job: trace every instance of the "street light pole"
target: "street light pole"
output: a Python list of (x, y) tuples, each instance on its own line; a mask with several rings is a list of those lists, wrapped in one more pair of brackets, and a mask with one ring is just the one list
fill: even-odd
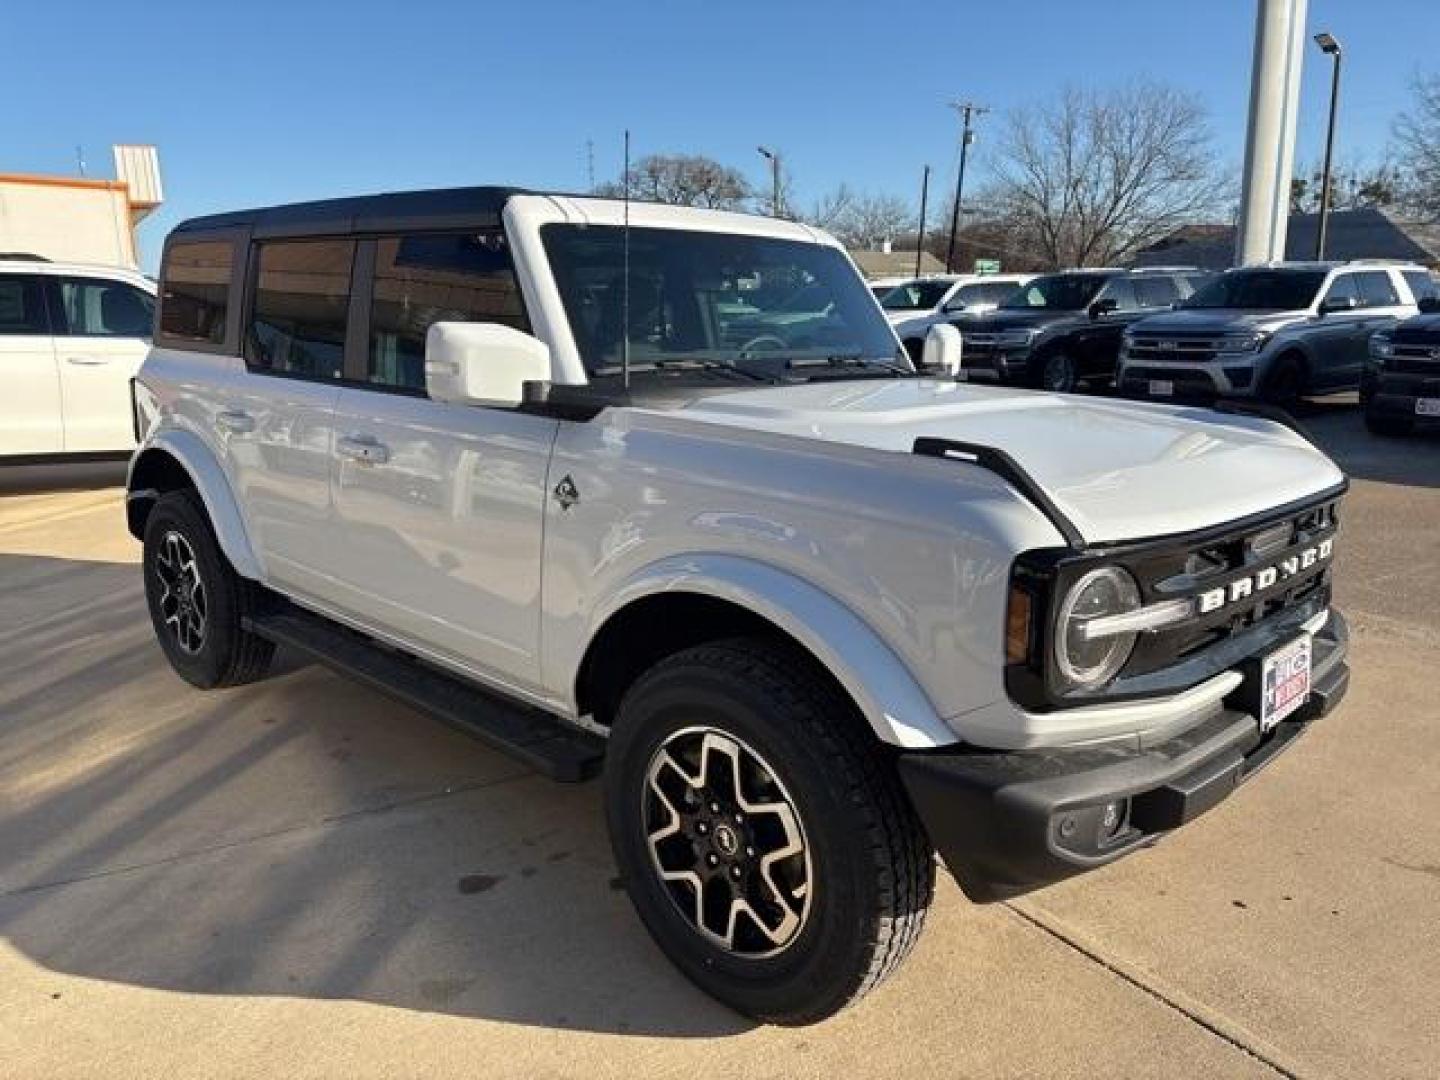
[(961, 211), (968, 147), (973, 140), (972, 117), (985, 113), (988, 109), (968, 102), (962, 103), (951, 103), (951, 107), (960, 112), (963, 118), (960, 158), (946, 261), (946, 273), (953, 273), (958, 224)]
[(1326, 31), (1315, 35), (1314, 39), (1322, 51), (1333, 58), (1332, 78), (1327, 131), (1322, 174), (1322, 185), (1315, 258), (1319, 261), (1324, 259), (1327, 237), (1328, 220), (1332, 195), (1332, 162), (1341, 74), (1342, 49), (1339, 41)]
[(779, 152), (767, 148), (763, 146), (758, 146), (757, 151), (770, 162), (772, 185), (772, 217), (780, 218), (782, 209), (781, 198), (781, 158)]
[(916, 247), (915, 277), (921, 277), (924, 244), (930, 167), (927, 163), (923, 168), (919, 223)]

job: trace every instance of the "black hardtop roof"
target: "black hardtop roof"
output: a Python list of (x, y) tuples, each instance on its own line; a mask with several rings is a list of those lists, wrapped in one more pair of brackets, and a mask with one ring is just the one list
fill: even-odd
[(246, 227), (261, 236), (324, 234), (328, 235), (407, 228), (431, 228), (460, 227), (497, 216), (512, 195), (533, 193), (516, 187), (481, 186), (384, 193), (248, 209), (188, 219), (175, 226), (174, 235)]

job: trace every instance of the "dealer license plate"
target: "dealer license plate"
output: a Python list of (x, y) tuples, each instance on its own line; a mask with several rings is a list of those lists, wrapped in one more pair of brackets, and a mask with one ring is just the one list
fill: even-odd
[(1309, 697), (1311, 686), (1312, 639), (1307, 635), (1266, 657), (1262, 666), (1260, 731), (1268, 732), (1303, 705)]
[(1174, 383), (1170, 380), (1149, 380), (1149, 394), (1156, 396), (1173, 396), (1174, 390)]
[(1435, 417), (1440, 417), (1440, 398), (1417, 398), (1415, 404), (1415, 413), (1420, 416)]

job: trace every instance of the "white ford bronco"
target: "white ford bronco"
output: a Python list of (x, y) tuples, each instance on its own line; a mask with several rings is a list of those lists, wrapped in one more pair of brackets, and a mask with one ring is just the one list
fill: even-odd
[[(127, 510), (158, 640), (180, 676), (202, 688), (261, 678), (277, 645), (304, 652), (467, 730), (561, 781), (602, 775), (615, 859), (640, 917), (672, 960), (703, 989), (749, 1015), (783, 1024), (816, 1021), (860, 996), (895, 969), (914, 944), (932, 894), (936, 854), (973, 899), (1011, 896), (1111, 862), (1178, 828), (1229, 795), (1341, 699), (1348, 681), (1346, 624), (1329, 602), (1343, 473), (1295, 430), (1259, 417), (971, 385), (917, 376), (877, 303), (836, 241), (800, 224), (740, 215), (488, 187), (344, 199), (211, 216), (179, 225), (165, 244), (156, 341), (133, 388), (141, 446), (131, 464)], [(931, 340), (940, 361), (954, 342), (941, 330)]]

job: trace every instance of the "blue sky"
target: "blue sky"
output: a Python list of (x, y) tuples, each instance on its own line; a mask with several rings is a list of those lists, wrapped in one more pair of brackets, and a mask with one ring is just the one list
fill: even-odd
[[(1195, 92), (1212, 113), (1218, 162), (1236, 168), (1242, 155), (1255, 0), (953, 0), (931, 4), (825, 2), (503, 3), (410, 0), (406, 2), (151, 2), (127, 5), (70, 1), (8, 4), (0, 56), (11, 93), (0, 115), (0, 171), (74, 173), (81, 144), (93, 175), (111, 175), (110, 144), (151, 141), (159, 146), (168, 202), (141, 230), (146, 263), (153, 265), (164, 232), (181, 217), (251, 205), (369, 191), (493, 182), (579, 190), (586, 186), (586, 140), (594, 140), (596, 171), (602, 179), (619, 173), (622, 129), (632, 128), (636, 156), (664, 149), (708, 154), (765, 181), (757, 142), (782, 148), (802, 206), (843, 179), (858, 188), (916, 196), (921, 165), (934, 165), (942, 188), (953, 181), (957, 121), (944, 103), (963, 96), (1004, 110), (1051, 94), (1063, 85), (1104, 86), (1143, 76)], [(1331, 29), (1346, 48), (1340, 157), (1363, 162), (1379, 159), (1415, 71), (1439, 71), (1440, 0), (1310, 0), (1310, 30)], [(1307, 50), (1298, 160), (1320, 157), (1329, 61)], [(979, 180), (986, 163), (985, 117), (974, 160)]]

